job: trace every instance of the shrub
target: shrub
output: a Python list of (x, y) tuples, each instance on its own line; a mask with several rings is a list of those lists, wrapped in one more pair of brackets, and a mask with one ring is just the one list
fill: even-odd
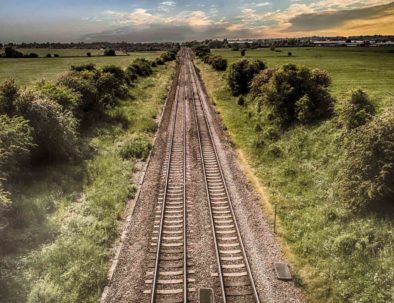
[(23, 58), (23, 53), (20, 52), (16, 50), (11, 47), (5, 47), (4, 52), (5, 52), (4, 55), (6, 58)]
[(359, 89), (352, 92), (351, 95), (350, 100), (346, 102), (343, 106), (341, 113), (341, 119), (343, 124), (347, 130), (351, 130), (363, 125), (370, 121), (375, 113), (375, 109), (368, 96), (365, 92)]
[(210, 54), (210, 50), (209, 46), (201, 44), (199, 45), (194, 45), (192, 49), (193, 51), (198, 57), (203, 58), (206, 56)]
[(318, 69), (313, 69), (312, 72), (312, 82), (317, 85), (326, 88), (330, 86), (332, 81), (327, 71), (322, 70)]
[(48, 54), (44, 57), (49, 58), (53, 57), (52, 56), (51, 54)]
[(298, 121), (304, 124), (313, 122), (319, 119), (328, 117), (332, 114), (333, 110), (334, 101), (327, 90), (327, 82), (325, 78), (324, 82), (306, 67), (297, 67), (296, 65), (288, 64), (275, 71), (268, 83), (261, 87), (262, 96), (261, 101), (264, 106), (268, 106), (272, 115), (271, 120), (275, 120), (283, 129)]
[[(127, 88), (125, 88), (119, 80), (111, 73), (106, 72), (101, 74), (99, 78), (97, 79), (96, 84), (100, 97), (101, 95), (100, 102), (100, 108), (107, 108), (115, 105), (116, 101), (114, 97), (123, 98), (127, 96), (128, 92)], [(101, 98), (105, 95), (109, 95), (112, 96), (112, 100), (107, 97)], [(107, 102), (110, 101), (112, 102)]]
[(368, 123), (357, 128), (351, 136), (342, 174), (341, 192), (344, 203), (351, 209), (355, 211), (364, 211), (369, 208), (384, 209), (384, 206), (393, 206), (394, 194), (394, 108), (390, 107), (380, 115), (375, 117)]
[(95, 64), (91, 63), (87, 63), (89, 64), (83, 64), (74, 66), (74, 65), (71, 66), (71, 70), (74, 71), (80, 72), (83, 71), (92, 71), (96, 70)]
[(125, 73), (127, 78), (128, 84), (130, 84), (138, 78), (138, 76), (136, 68), (132, 65), (131, 65), (127, 67)]
[(80, 93), (74, 91), (67, 87), (63, 85), (49, 84), (51, 83), (41, 82), (37, 87), (37, 89), (42, 96), (51, 100), (57, 103), (67, 110), (72, 111), (76, 109), (78, 105), (81, 101), (81, 97)]
[(291, 57), (292, 56), (292, 52), (288, 52), (288, 56)]
[(74, 155), (77, 143), (77, 122), (71, 112), (66, 111), (58, 104), (48, 99), (43, 98), (32, 91), (24, 90), (20, 95), (16, 101), (17, 114), (28, 120), (33, 130), (32, 134), (36, 147), (34, 151), (34, 156), (39, 159), (66, 159)]
[(0, 178), (5, 178), (18, 171), (28, 158), (33, 147), (32, 129), (29, 125), (28, 121), (21, 117), (9, 117), (5, 115), (0, 115)]
[(54, 57), (57, 58), (59, 57), (59, 54), (54, 54)]
[(91, 52), (87, 52), (86, 56), (87, 54), (87, 57), (91, 57), (92, 56)]
[(106, 49), (104, 52), (104, 56), (116, 56), (116, 51), (113, 49)]
[(160, 56), (161, 58), (164, 62), (167, 61), (172, 61), (176, 59), (176, 57), (177, 51), (169, 51), (164, 53)]
[(275, 72), (277, 70), (273, 68), (268, 68), (261, 71), (253, 77), (253, 78), (250, 85), (250, 90), (253, 96), (256, 96), (261, 94), (262, 93), (261, 89), (263, 85), (267, 84)]
[(126, 78), (126, 74), (124, 70), (120, 67), (115, 65), (107, 65), (102, 68), (102, 72), (105, 73), (109, 73), (113, 75), (118, 81), (124, 82)]
[(38, 54), (34, 53), (31, 53), (27, 56), (30, 58), (38, 58), (39, 57)]
[(215, 70), (220, 71), (225, 71), (227, 69), (227, 65), (228, 65), (227, 59), (225, 59), (221, 56), (214, 56), (211, 61), (210, 63)]
[(120, 151), (120, 156), (124, 159), (130, 159), (132, 158), (145, 160), (148, 156), (150, 150), (151, 150), (152, 146), (150, 142), (143, 136), (138, 135), (133, 137), (125, 143), (122, 147)]
[(240, 53), (243, 58), (246, 54), (246, 50), (244, 49), (243, 48), (240, 52)]
[(152, 67), (157, 67), (157, 65), (156, 61), (152, 61), (151, 64)]
[(159, 58), (158, 59), (157, 57), (155, 61), (157, 65), (163, 65), (164, 63), (163, 59)]
[(4, 114), (11, 115), (14, 113), (14, 103), (18, 95), (19, 89), (14, 80), (5, 80), (0, 86), (0, 114)]
[(63, 75), (58, 79), (57, 84), (64, 86), (68, 88), (75, 93), (79, 94), (82, 97), (78, 100), (80, 101), (78, 105), (75, 110), (75, 112), (79, 118), (84, 112), (93, 111), (97, 106), (99, 98), (99, 94), (94, 81), (94, 74), (87, 77), (86, 73), (84, 78), (80, 73), (74, 72), (70, 72)]
[(148, 76), (152, 74), (153, 72), (150, 63), (147, 59), (143, 58), (136, 58), (131, 65), (131, 67), (135, 72), (137, 75), (142, 76)]
[(229, 70), (228, 83), (232, 93), (234, 96), (238, 96), (241, 94), (247, 94), (249, 91), (249, 86), (250, 82), (255, 74), (264, 69), (266, 67), (262, 61), (256, 61), (252, 63), (245, 59), (243, 59), (231, 65)]

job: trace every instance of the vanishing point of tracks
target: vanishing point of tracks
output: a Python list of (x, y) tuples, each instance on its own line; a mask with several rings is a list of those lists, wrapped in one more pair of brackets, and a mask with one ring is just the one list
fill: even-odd
[[(234, 211), (223, 171), (213, 137), (212, 131), (207, 113), (205, 95), (191, 59), (191, 55), (188, 50), (182, 49), (179, 56), (180, 69), (169, 129), (169, 143), (162, 176), (163, 189), (161, 189), (156, 209), (154, 227), (151, 246), (151, 266), (147, 274), (145, 293), (150, 295), (150, 302), (166, 302), (170, 303), (183, 302), (189, 302), (191, 293), (196, 292), (193, 264), (188, 257), (188, 227), (187, 223), (188, 213), (188, 179), (188, 160), (189, 162), (187, 127), (187, 109), (189, 108), (196, 127), (198, 149), (200, 154), (201, 167), (209, 212), (217, 266), (215, 275), (221, 293), (217, 295), (221, 302), (260, 302)], [(213, 284), (212, 289), (217, 289)]]

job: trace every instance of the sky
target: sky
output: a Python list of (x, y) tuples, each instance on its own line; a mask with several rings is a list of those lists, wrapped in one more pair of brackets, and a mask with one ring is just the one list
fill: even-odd
[(330, 36), (371, 35), (375, 34), (394, 35), (394, 2), (385, 0), (256, 0), (182, 0), (49, 0), (0, 0), (0, 42), (61, 42), (82, 41), (86, 42), (101, 41), (125, 41), (129, 42), (174, 41), (233, 38), (279, 38), (313, 36)]

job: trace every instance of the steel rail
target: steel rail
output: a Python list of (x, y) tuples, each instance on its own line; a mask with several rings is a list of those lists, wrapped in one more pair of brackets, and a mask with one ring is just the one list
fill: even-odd
[[(217, 150), (213, 137), (211, 127), (208, 121), (206, 110), (204, 105), (206, 102), (203, 102), (203, 94), (201, 93), (202, 89), (193, 63), (190, 63), (190, 69), (193, 74), (197, 88), (197, 93), (199, 97), (203, 114), (204, 120), (207, 126), (209, 138), (212, 144), (215, 156), (223, 183), (231, 212), (236, 230), (238, 238), (245, 264), (253, 291), (256, 303), (260, 303), (260, 301), (251, 270), (249, 262), (247, 257), (246, 252), (241, 235), (238, 224), (233, 207), (231, 197), (230, 197), (219, 156)], [(217, 240), (215, 234), (215, 228), (213, 225), (213, 230), (216, 252), (218, 259), (219, 274), (222, 275), (221, 269), (221, 265), (220, 256), (218, 256), (218, 245)], [(223, 288), (224, 298), (224, 302), (226, 302), (225, 294), (223, 276), (220, 280)], [(208, 191), (208, 187), (205, 173), (204, 171), (204, 176), (207, 190)], [(212, 224), (213, 220), (212, 208), (210, 207), (211, 219)], [(202, 156), (203, 169), (205, 170), (205, 167), (203, 155)], [(200, 139), (199, 138), (200, 146), (201, 155), (202, 153), (202, 148)], [(195, 113), (196, 118), (198, 121), (196, 111)], [(193, 106), (196, 108), (195, 101)], [(210, 205), (210, 199), (208, 200)], [(208, 196), (210, 195), (207, 191)]]
[[(227, 303), (225, 292), (224, 282), (221, 265), (219, 249), (215, 231), (213, 215), (210, 195), (207, 180), (206, 170), (205, 168), (204, 157), (202, 147), (202, 142), (200, 133), (200, 129), (197, 116), (197, 111), (195, 99), (194, 94), (194, 90), (192, 90), (193, 108), (194, 115), (197, 132), (202, 168), (204, 178), (205, 182), (206, 195), (207, 195), (210, 218), (212, 230), (212, 234), (214, 239), (216, 259), (217, 259), (218, 272), (218, 276), (220, 281), (221, 289), (222, 291), (223, 303)], [(192, 77), (192, 72), (191, 63), (189, 63), (189, 68), (191, 79)], [(191, 80), (191, 86), (193, 83)]]
[[(186, 128), (187, 130), (186, 121), (186, 108), (185, 91), (186, 85), (185, 86), (184, 90), (183, 99), (183, 153), (184, 157), (183, 158), (183, 204), (184, 210), (183, 208), (184, 232), (184, 288), (184, 302), (187, 303), (188, 291), (188, 283), (187, 272), (188, 268), (187, 259), (187, 198), (186, 194), (187, 186), (186, 188), (187, 156), (187, 143)], [(185, 79), (185, 84), (186, 84), (186, 78)]]
[[(160, 222), (158, 234), (157, 247), (153, 276), (151, 294), (151, 298), (150, 302), (154, 303), (156, 298), (156, 290), (158, 277), (161, 245), (163, 233), (164, 216), (166, 207), (170, 170), (174, 144), (175, 130), (178, 110), (180, 89), (180, 86), (178, 83), (175, 96), (175, 112), (173, 116), (172, 127), (170, 139), (169, 156), (166, 168), (165, 184), (164, 188), (163, 199), (161, 207)], [(184, 301), (187, 302), (187, 275), (186, 277), (187, 269), (187, 256), (184, 249), (184, 267), (185, 265), (184, 274)], [(181, 70), (177, 81), (180, 83), (182, 80), (182, 70)], [(186, 237), (186, 226), (184, 226), (184, 244)], [(185, 183), (184, 184), (184, 206), (185, 204)], [(182, 64), (179, 68), (182, 69)], [(187, 156), (184, 154), (184, 158)], [(183, 162), (185, 164), (185, 158)], [(184, 169), (184, 175), (185, 173), (185, 167)], [(185, 133), (185, 127), (184, 130)], [(184, 143), (185, 146), (185, 140)]]

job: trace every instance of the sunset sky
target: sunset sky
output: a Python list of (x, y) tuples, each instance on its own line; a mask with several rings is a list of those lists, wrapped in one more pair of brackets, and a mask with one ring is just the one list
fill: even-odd
[(347, 35), (394, 34), (394, 2), (382, 0), (266, 0), (260, 1), (210, 0), (193, 1), (121, 0), (34, 0), (0, 0), (0, 42), (63, 41), (124, 41), (134, 42), (199, 40), (211, 38), (259, 38), (292, 37), (319, 35)]

